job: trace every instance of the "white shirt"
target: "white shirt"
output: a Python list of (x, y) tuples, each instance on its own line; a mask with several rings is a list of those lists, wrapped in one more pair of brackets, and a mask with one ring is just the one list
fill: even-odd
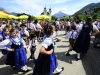
[(2, 24), (2, 28), (5, 28), (6, 24)]
[(29, 23), (28, 28), (34, 30), (36, 30), (36, 28), (34, 24), (33, 23)]
[(23, 32), (21, 29), (20, 34), (26, 34), (24, 35), (29, 36), (29, 33), (25, 28)]
[(56, 31), (53, 31), (53, 34), (50, 36), (55, 39), (56, 35)]
[(27, 45), (28, 49), (29, 51), (31, 47), (32, 46), (37, 46), (38, 44), (37, 40), (30, 40), (28, 46)]
[(42, 28), (40, 24), (39, 23), (35, 24), (35, 26), (37, 31), (41, 31)]
[(34, 40), (30, 40), (29, 43), (28, 47), (29, 46), (33, 45), (31, 46), (37, 46), (37, 44), (35, 40), (33, 41)]
[(97, 23), (97, 28), (100, 29), (100, 22)]
[[(83, 24), (79, 25), (77, 28), (78, 32), (80, 32), (82, 30)], [(93, 27), (93, 31), (98, 30), (97, 26), (93, 24), (92, 23)]]
[(71, 24), (69, 20), (67, 23), (67, 26), (71, 26)]
[(68, 36), (69, 38), (76, 39), (78, 35), (78, 32), (75, 30), (71, 30), (70, 32), (69, 30)]
[(56, 25), (59, 25), (60, 24), (59, 21), (56, 21)]
[[(6, 49), (7, 47), (5, 46), (9, 45), (13, 44), (12, 43), (10, 39), (6, 39), (1, 42), (0, 43), (0, 49)], [(22, 43), (24, 48), (26, 48), (26, 44), (24, 40), (22, 38)], [(13, 39), (17, 42), (19, 42), (19, 38), (15, 38)]]
[(82, 23), (81, 23), (77, 24), (76, 23), (76, 28), (79, 33), (82, 29), (83, 25)]
[(98, 29), (96, 25), (93, 25), (93, 31), (98, 30)]
[(0, 31), (1, 31), (5, 28), (4, 27), (2, 24), (0, 27)]
[(53, 39), (50, 37), (47, 38), (43, 41), (42, 46), (46, 48), (47, 50), (48, 46), (51, 46), (49, 45), (53, 44)]

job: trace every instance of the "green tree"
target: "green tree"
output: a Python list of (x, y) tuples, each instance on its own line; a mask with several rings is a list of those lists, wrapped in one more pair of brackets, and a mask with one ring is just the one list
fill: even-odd
[(85, 20), (87, 17), (87, 15), (83, 13), (84, 14), (80, 14), (79, 17), (80, 20)]
[(95, 20), (96, 20), (98, 16), (97, 13), (93, 13), (95, 14), (91, 17)]
[(28, 20), (31, 21), (36, 19), (35, 16), (30, 16), (30, 14)]
[(66, 21), (70, 18), (66, 16), (63, 16), (61, 19), (61, 20)]
[(55, 16), (51, 16), (51, 20), (56, 20), (59, 19)]

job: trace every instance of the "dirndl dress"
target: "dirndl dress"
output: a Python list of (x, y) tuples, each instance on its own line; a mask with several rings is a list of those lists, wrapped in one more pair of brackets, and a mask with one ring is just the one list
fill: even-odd
[(90, 32), (92, 31), (93, 27), (94, 26), (90, 25), (84, 24), (86, 25), (83, 25), (82, 29), (78, 36), (78, 37), (75, 42), (73, 49), (74, 50), (78, 53), (87, 53), (88, 50), (90, 45)]
[(20, 41), (16, 43), (16, 41), (12, 40), (11, 41), (12, 43), (11, 48), (14, 49), (14, 52), (9, 52), (7, 56), (7, 65), (9, 65), (19, 67), (25, 66), (27, 63), (27, 58), (25, 48), (24, 48), (22, 43), (22, 39), (20, 39)]

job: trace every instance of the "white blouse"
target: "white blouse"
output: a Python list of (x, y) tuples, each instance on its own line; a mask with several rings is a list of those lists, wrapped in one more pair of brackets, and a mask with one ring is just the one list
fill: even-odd
[(50, 36), (55, 39), (56, 35), (56, 31), (53, 31), (53, 34)]
[(46, 48), (47, 50), (48, 46), (51, 46), (49, 45), (53, 44), (53, 39), (50, 37), (47, 38), (43, 41), (42, 46)]
[(97, 28), (100, 29), (100, 22), (97, 23)]
[(28, 49), (30, 49), (32, 45), (33, 46), (37, 46), (38, 45), (37, 40), (32, 41), (34, 40), (30, 40), (28, 45)]
[[(0, 49), (6, 49), (7, 47), (5, 46), (10, 45), (12, 44), (11, 39), (6, 39), (1, 42), (0, 43)], [(22, 38), (22, 43), (25, 49), (27, 47), (25, 42)], [(19, 38), (15, 38), (13, 39), (17, 42), (19, 42)]]
[(23, 32), (21, 29), (20, 34), (24, 34), (28, 36), (29, 36), (29, 32), (25, 29)]
[(71, 30), (70, 32), (69, 30), (68, 36), (69, 38), (76, 39), (78, 35), (78, 32), (75, 30)]
[[(81, 24), (78, 26), (77, 27), (78, 32), (80, 32), (82, 30), (83, 24)], [(98, 30), (97, 26), (93, 24), (92, 23), (93, 27), (93, 31)]]

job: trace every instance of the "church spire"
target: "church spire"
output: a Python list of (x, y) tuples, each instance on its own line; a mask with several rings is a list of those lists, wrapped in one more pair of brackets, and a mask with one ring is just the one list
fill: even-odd
[(46, 5), (45, 3), (44, 11), (44, 15), (48, 14), (47, 13)]
[(49, 11), (49, 15), (51, 15), (52, 9), (51, 11), (51, 7), (50, 5)]

